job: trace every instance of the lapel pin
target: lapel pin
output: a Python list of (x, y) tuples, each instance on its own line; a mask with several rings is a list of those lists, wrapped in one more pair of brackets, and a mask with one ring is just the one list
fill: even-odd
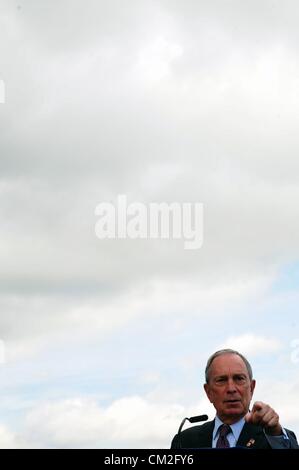
[(255, 442), (255, 439), (252, 438), (247, 442), (246, 447), (252, 447)]

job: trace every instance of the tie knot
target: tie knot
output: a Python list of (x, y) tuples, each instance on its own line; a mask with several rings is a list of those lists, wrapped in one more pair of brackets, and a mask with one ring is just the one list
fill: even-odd
[(219, 435), (222, 437), (226, 437), (231, 431), (231, 430), (230, 426), (226, 424), (222, 424), (219, 428)]

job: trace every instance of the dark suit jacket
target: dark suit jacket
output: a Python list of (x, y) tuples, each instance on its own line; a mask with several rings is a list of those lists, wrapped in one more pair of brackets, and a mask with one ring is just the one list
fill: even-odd
[[(298, 445), (295, 434), (293, 432), (286, 429), (289, 439), (289, 441), (282, 438), (267, 438), (262, 427), (260, 426), (249, 423), (245, 423), (235, 447), (239, 447), (258, 449), (270, 449), (293, 448), (299, 448)], [(202, 425), (191, 427), (181, 432), (179, 440), (178, 435), (173, 438), (171, 446), (172, 449), (178, 449), (182, 448), (187, 449), (212, 448), (212, 439), (215, 420), (213, 420)], [(249, 447), (246, 445), (250, 442), (252, 443)]]

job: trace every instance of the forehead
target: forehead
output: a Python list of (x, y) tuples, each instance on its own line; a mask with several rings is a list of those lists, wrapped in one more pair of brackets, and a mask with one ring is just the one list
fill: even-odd
[(210, 374), (214, 375), (227, 375), (236, 374), (240, 373), (248, 375), (248, 372), (245, 364), (241, 357), (235, 354), (224, 354), (215, 358), (212, 363), (210, 370)]

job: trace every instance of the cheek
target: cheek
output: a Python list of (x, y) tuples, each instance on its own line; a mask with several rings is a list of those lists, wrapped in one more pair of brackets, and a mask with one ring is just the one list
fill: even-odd
[(221, 394), (217, 393), (213, 393), (211, 399), (212, 402), (217, 403), (221, 402), (222, 401), (222, 397)]
[(209, 401), (213, 403), (214, 402), (216, 398), (215, 393), (211, 390), (209, 390), (209, 392), (207, 394)]
[(247, 400), (251, 400), (252, 394), (251, 388), (250, 390), (249, 388), (246, 392), (245, 394), (244, 392), (244, 398)]

